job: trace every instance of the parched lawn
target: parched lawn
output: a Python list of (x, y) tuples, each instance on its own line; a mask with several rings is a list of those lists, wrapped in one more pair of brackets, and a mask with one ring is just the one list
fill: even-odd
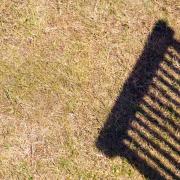
[[(123, 89), (123, 85), (128, 77), (143, 50), (147, 37), (156, 22), (160, 19), (164, 20), (175, 32), (175, 39), (180, 40), (180, 5), (177, 0), (70, 0), (0, 0), (0, 179), (82, 179), (146, 179), (126, 158), (118, 156), (112, 159), (105, 156), (96, 146), (96, 140), (115, 102), (116, 98)], [(177, 118), (170, 109), (161, 109), (162, 112), (171, 116), (175, 123), (179, 123)], [(179, 89), (179, 80), (178, 83), (169, 82), (175, 89)], [(178, 69), (180, 64), (177, 60), (173, 65)], [(163, 86), (167, 94), (171, 94), (167, 87)], [(178, 96), (172, 95), (176, 101), (180, 101)], [(177, 107), (172, 106), (173, 110), (180, 111)], [(179, 79), (178, 75), (174, 74), (175, 79)], [(180, 132), (174, 132), (178, 137)]]

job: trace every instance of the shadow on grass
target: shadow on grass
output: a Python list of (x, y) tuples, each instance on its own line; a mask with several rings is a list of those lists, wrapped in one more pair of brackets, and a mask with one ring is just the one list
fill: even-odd
[[(179, 61), (180, 43), (174, 39), (174, 32), (164, 21), (160, 20), (155, 25), (152, 31), (149, 35), (143, 51), (129, 77), (125, 83), (122, 91), (116, 101), (114, 106), (111, 111), (108, 118), (97, 139), (96, 146), (107, 156), (111, 158), (116, 156), (120, 156), (126, 158), (130, 164), (137, 168), (147, 179), (179, 179), (180, 177), (178, 173), (179, 167), (180, 151), (179, 127), (178, 120), (180, 116), (178, 112), (179, 103), (179, 88), (180, 82), (178, 78), (180, 73), (179, 69), (176, 65)], [(155, 91), (149, 92), (150, 87)], [(163, 63), (166, 68), (165, 68), (160, 65)], [(174, 53), (168, 49), (173, 49)], [(170, 112), (170, 116), (165, 112)], [(160, 72), (160, 76), (157, 72)]]

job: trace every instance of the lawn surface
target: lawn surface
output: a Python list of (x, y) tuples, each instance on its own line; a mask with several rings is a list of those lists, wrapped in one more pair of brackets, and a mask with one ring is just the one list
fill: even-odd
[[(145, 179), (144, 175), (139, 172), (127, 159), (122, 157), (108, 158), (96, 147), (96, 140), (115, 102), (116, 98), (123, 89), (123, 85), (131, 72), (138, 58), (142, 52), (148, 35), (156, 22), (160, 19), (164, 20), (175, 32), (175, 40), (180, 39), (180, 5), (177, 0), (90, 0), (6, 0), (0, 0), (0, 179), (128, 179)], [(174, 122), (178, 124), (178, 119), (173, 113), (175, 109), (178, 113), (178, 108), (169, 103), (170, 109), (161, 109), (165, 116), (169, 115)], [(179, 102), (178, 96), (169, 90), (163, 83), (163, 90)], [(162, 65), (175, 79), (179, 79), (178, 74), (171, 72), (167, 65), (162, 63)], [(179, 89), (179, 84), (166, 78), (175, 89)], [(173, 62), (173, 67), (179, 68), (179, 61)], [(146, 98), (147, 102), (151, 103), (152, 99)], [(167, 161), (159, 156), (162, 161), (167, 164)], [(179, 137), (179, 132), (172, 133)], [(167, 57), (170, 62), (173, 58)], [(174, 159), (178, 159), (175, 153)], [(177, 51), (174, 55), (178, 57)], [(161, 108), (154, 105), (156, 109)]]

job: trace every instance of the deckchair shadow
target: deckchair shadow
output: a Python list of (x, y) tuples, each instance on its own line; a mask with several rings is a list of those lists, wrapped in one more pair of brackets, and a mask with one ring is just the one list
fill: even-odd
[[(174, 39), (174, 30), (166, 24), (166, 22), (159, 20), (154, 26), (151, 33), (149, 35), (143, 51), (133, 69), (128, 79), (124, 84), (123, 89), (117, 99), (97, 139), (96, 144), (97, 148), (104, 153), (107, 157), (112, 158), (118, 156), (125, 158), (133, 166), (148, 179), (165, 179), (170, 178), (175, 179), (179, 179), (178, 171), (179, 169), (179, 163), (177, 157), (180, 158), (179, 145), (180, 141), (178, 136), (179, 128), (179, 124), (150, 104), (143, 98), (146, 96), (160, 106), (172, 112), (178, 120), (180, 116), (177, 110), (179, 106), (179, 89), (170, 82), (175, 82), (179, 85), (179, 79), (174, 76), (166, 70), (161, 67), (162, 62), (167, 65), (170, 69), (178, 77), (180, 71), (172, 62), (166, 59), (165, 54), (166, 54), (175, 61), (179, 62), (178, 54), (180, 49), (180, 43)], [(140, 130), (131, 124), (135, 123), (153, 137), (154, 137), (170, 148), (174, 154), (170, 154)], [(175, 171), (168, 166), (170, 165), (162, 163), (146, 146), (150, 147), (159, 153), (161, 157), (165, 159), (174, 167)], [(170, 106), (152, 93), (149, 93), (150, 86), (154, 88), (158, 94), (162, 96), (168, 102), (172, 104), (172, 106)], [(138, 141), (135, 136), (129, 135), (129, 131), (138, 136), (143, 141)], [(163, 136), (160, 132), (164, 132), (173, 142), (171, 142)], [(175, 98), (167, 93), (167, 88), (175, 94)], [(136, 116), (137, 112), (144, 116), (145, 121)], [(155, 78), (164, 86), (160, 86), (152, 80)], [(177, 55), (173, 54), (169, 51), (170, 46), (175, 51)], [(157, 75), (157, 71), (161, 71), (165, 78), (161, 76)], [(149, 110), (147, 111), (141, 108), (141, 104)], [(156, 127), (161, 131), (155, 131)], [(157, 121), (159, 117), (162, 121)], [(151, 115), (153, 112), (154, 116)]]

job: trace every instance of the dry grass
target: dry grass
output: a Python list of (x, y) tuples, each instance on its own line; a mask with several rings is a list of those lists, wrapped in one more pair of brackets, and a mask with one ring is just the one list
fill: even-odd
[(0, 112), (0, 179), (126, 179), (145, 179), (142, 175), (124, 159), (118, 157), (114, 159), (109, 159), (96, 149), (95, 142), (99, 132), (105, 121), (117, 96), (143, 49), (144, 43), (155, 22), (160, 19), (164, 19), (175, 30), (176, 40), (180, 38), (179, 30), (180, 23), (177, 17), (180, 16), (178, 2), (174, 0), (127, 0), (123, 1), (119, 0), (94, 0), (90, 1), (70, 0), (0, 0)]

